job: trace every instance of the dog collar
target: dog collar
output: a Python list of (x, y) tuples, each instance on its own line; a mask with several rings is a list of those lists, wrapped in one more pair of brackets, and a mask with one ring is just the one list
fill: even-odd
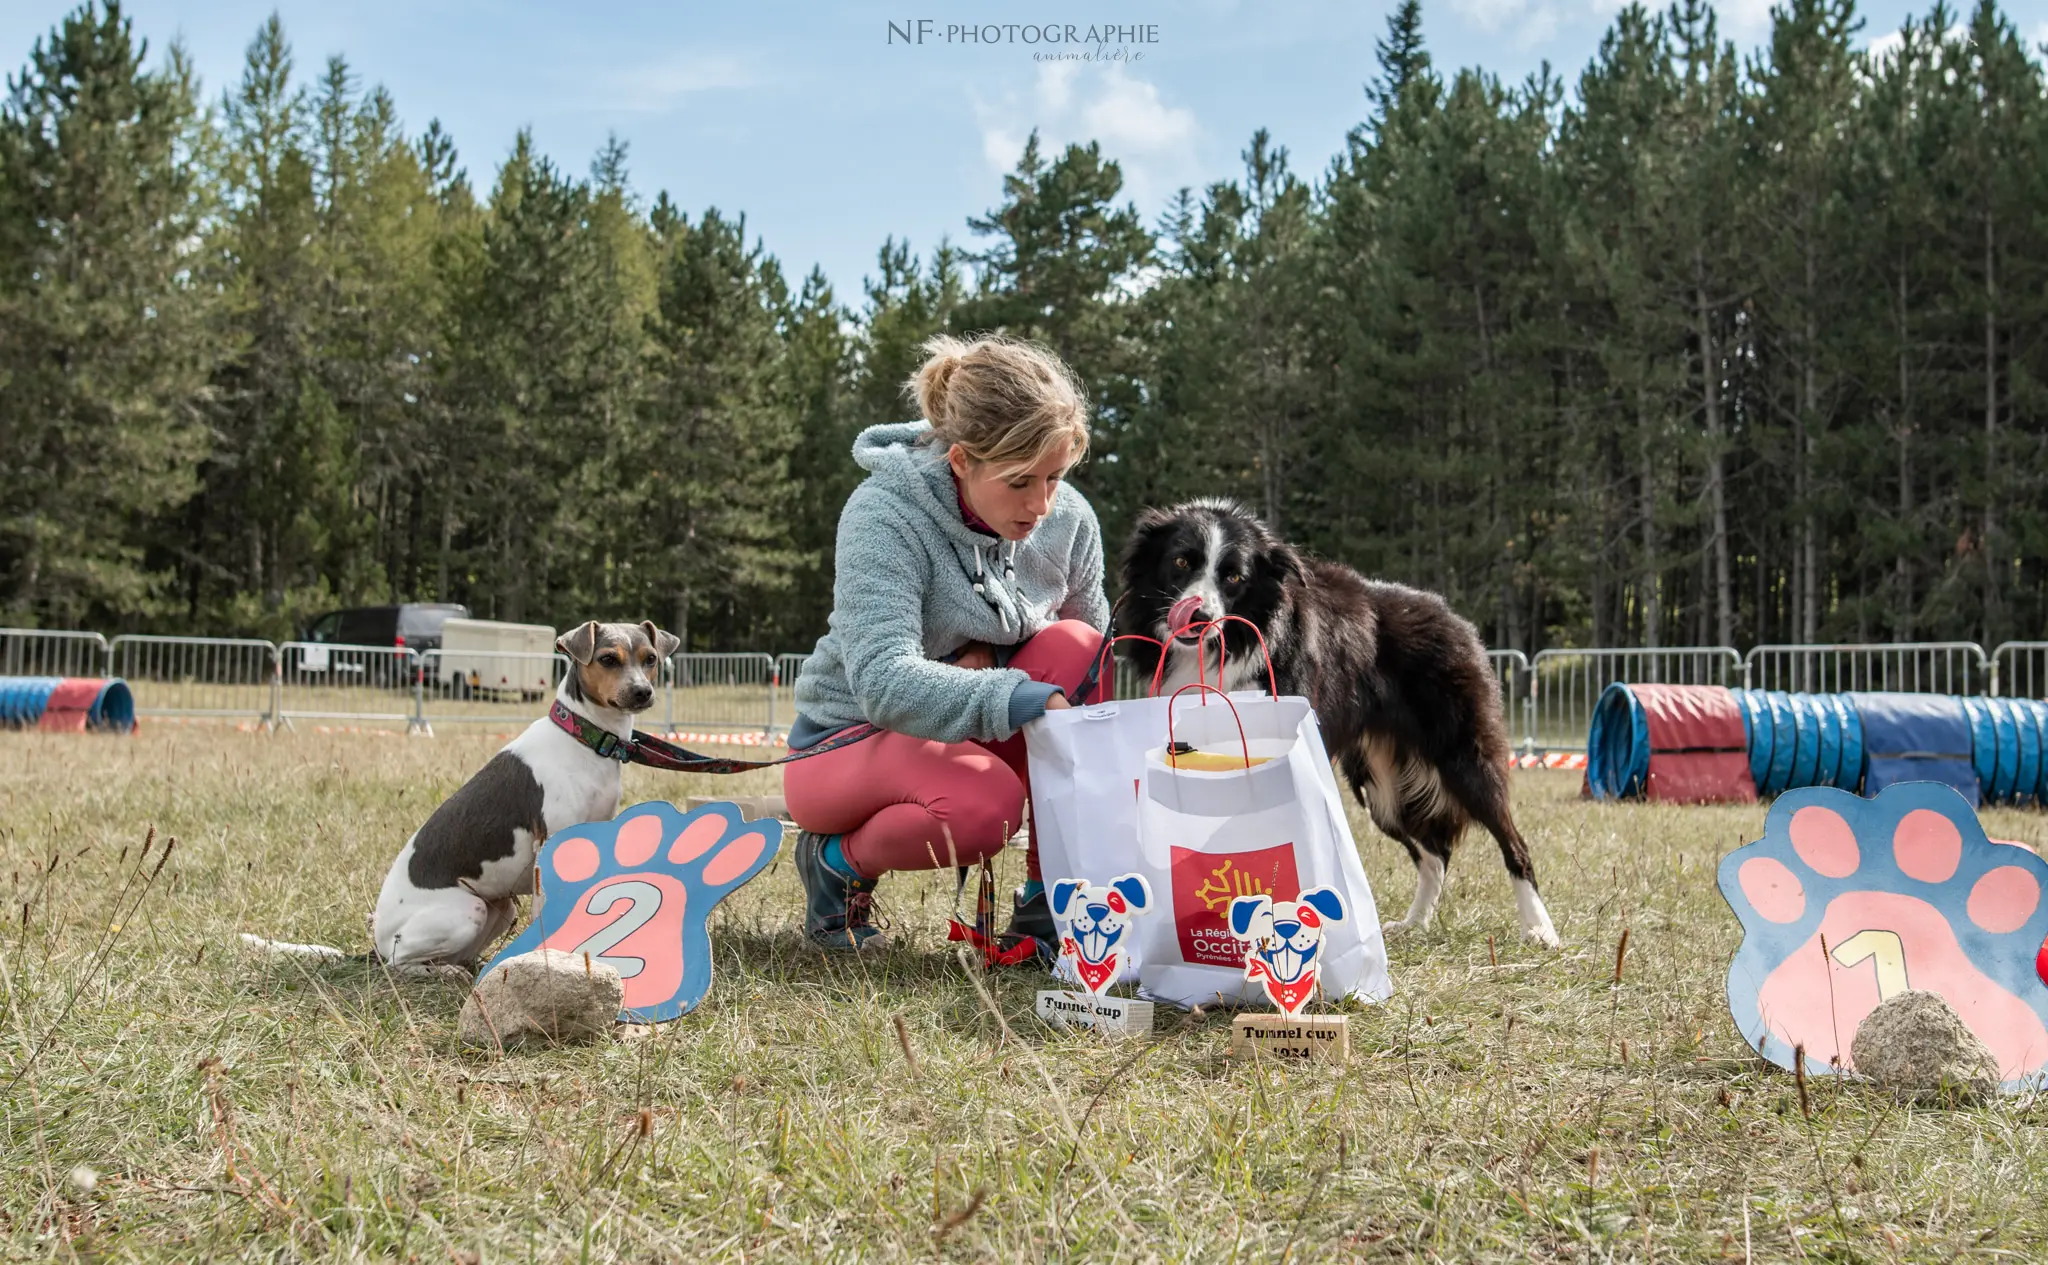
[(635, 762), (637, 744), (631, 739), (622, 739), (616, 734), (577, 714), (557, 699), (551, 706), (549, 716), (554, 724), (594, 751), (600, 757), (615, 760), (623, 764)]

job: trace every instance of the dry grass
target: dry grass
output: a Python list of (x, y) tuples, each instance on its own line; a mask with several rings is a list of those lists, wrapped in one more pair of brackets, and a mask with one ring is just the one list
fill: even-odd
[[(866, 966), (821, 959), (796, 943), (797, 883), (782, 863), (723, 906), (714, 924), (720, 975), (700, 1011), (647, 1040), (495, 1058), (456, 1046), (461, 986), (241, 954), (238, 930), (364, 947), (363, 914), (404, 835), (496, 745), (488, 735), (251, 734), (161, 725), (135, 740), (0, 734), (0, 888), (8, 899), (0, 942), (0, 1085), (0, 1258), (328, 1260), (1031, 1259), (2038, 1259), (2048, 1238), (2048, 1109), (2023, 1101), (1958, 1112), (1914, 1112), (1852, 1086), (1821, 1084), (1807, 1120), (1790, 1078), (1754, 1060), (1728, 1021), (1721, 987), (1738, 929), (1712, 884), (1715, 860), (1761, 827), (1762, 809), (1599, 807), (1576, 800), (1576, 775), (1518, 773), (1515, 792), (1567, 950), (1547, 955), (1512, 942), (1513, 904), (1491, 848), (1470, 844), (1437, 928), (1393, 947), (1394, 1001), (1354, 1013), (1353, 1062), (1344, 1069), (1233, 1064), (1223, 1015), (1168, 1029), (1133, 1063), (1028, 1017), (1037, 973), (1010, 971), (977, 986), (942, 943), (951, 876), (893, 875), (880, 894), (906, 946)], [(773, 776), (696, 780), (629, 769), (628, 799), (772, 790)], [(1414, 877), (1397, 849), (1358, 823), (1383, 912), (1405, 909)], [(178, 844), (153, 886), (120, 895), (149, 828)], [(2041, 816), (1987, 813), (1992, 835), (2048, 845)], [(82, 1164), (99, 1174), (89, 1194), (67, 1176)], [(1627, 930), (1627, 969), (1614, 987), (1616, 943)]]

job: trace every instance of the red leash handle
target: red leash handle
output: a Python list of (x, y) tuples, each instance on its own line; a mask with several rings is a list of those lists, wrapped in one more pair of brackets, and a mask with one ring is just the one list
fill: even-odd
[[(1219, 619), (1188, 625), (1198, 630), (1198, 681), (1206, 684), (1206, 640), (1212, 631), (1216, 631), (1219, 639), (1219, 684), (1227, 684), (1227, 648), (1220, 630), (1222, 625), (1231, 622), (1241, 623), (1251, 629), (1266, 660), (1271, 696), (1278, 700), (1277, 679), (1269, 649), (1261, 631), (1255, 623), (1244, 617), (1235, 615), (1225, 615)], [(1152, 685), (1152, 695), (1156, 697), (1162, 684), (1166, 653), (1163, 643), (1154, 642), (1161, 645), (1161, 654)]]
[(1251, 768), (1247, 741), (1242, 724), (1241, 715), (1237, 712), (1234, 704), (1224, 691), (1201, 682), (1180, 687), (1169, 700), (1168, 717), (1168, 739), (1167, 760), (1170, 767), (1178, 767), (1173, 764), (1175, 747), (1173, 704), (1181, 694), (1194, 690), (1216, 694), (1231, 709), (1239, 734), (1245, 769)]

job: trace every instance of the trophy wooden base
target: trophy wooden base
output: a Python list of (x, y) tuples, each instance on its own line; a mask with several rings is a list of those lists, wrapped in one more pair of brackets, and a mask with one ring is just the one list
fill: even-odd
[(1343, 1062), (1348, 1056), (1348, 1017), (1339, 1015), (1310, 1015), (1240, 1014), (1233, 1021), (1230, 1053), (1239, 1057), (1258, 1056), (1285, 1059), (1323, 1059)]
[(1088, 994), (1058, 990), (1042, 990), (1037, 993), (1036, 1013), (1040, 1018), (1053, 1025), (1064, 1027), (1089, 1027), (1112, 1035), (1133, 1036), (1149, 1034), (1153, 1029), (1154, 1007), (1153, 1002), (1113, 996), (1095, 997)]

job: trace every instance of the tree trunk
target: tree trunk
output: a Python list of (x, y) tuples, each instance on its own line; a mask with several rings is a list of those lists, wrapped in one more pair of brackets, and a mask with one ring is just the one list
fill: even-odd
[(1907, 281), (1905, 263), (1901, 260), (1898, 275), (1898, 346), (1897, 363), (1899, 408), (1896, 430), (1898, 449), (1898, 517), (1901, 530), (1908, 534), (1908, 546), (1902, 549), (1897, 560), (1898, 594), (1895, 606), (1894, 635), (1898, 641), (1911, 641), (1914, 635), (1915, 605), (1911, 539), (1911, 517), (1913, 506), (1913, 476), (1911, 454), (1913, 419), (1910, 398), (1910, 369), (1908, 352)]
[(1902, 531), (1908, 533), (1908, 546), (1900, 550), (1897, 560), (1897, 595), (1895, 604), (1894, 633), (1897, 640), (1910, 642), (1914, 634), (1914, 586), (1910, 526), (1913, 504), (1911, 446), (1911, 424), (1901, 421), (1896, 430), (1898, 453), (1898, 520)]
[(674, 597), (674, 610), (671, 630), (678, 639), (678, 653), (687, 653), (690, 647), (689, 636), (689, 619), (690, 597), (688, 585), (678, 587)]
[(1704, 281), (1704, 261), (1702, 248), (1695, 246), (1695, 308), (1702, 367), (1705, 419), (1710, 448), (1708, 468), (1709, 494), (1712, 521), (1710, 546), (1713, 569), (1713, 595), (1717, 644), (1732, 647), (1734, 638), (1734, 611), (1724, 470), (1725, 466), (1720, 391), (1720, 358), (1718, 346), (1713, 338)]
[(1809, 232), (1804, 251), (1806, 299), (1803, 327), (1804, 360), (1799, 411), (1798, 501), (1801, 527), (1801, 552), (1799, 562), (1802, 572), (1799, 640), (1810, 645), (1817, 640), (1821, 582), (1818, 563), (1817, 526), (1811, 503), (1814, 436), (1814, 423), (1818, 418), (1817, 379), (1818, 333), (1814, 308), (1818, 301), (1817, 266), (1812, 238)]
[(1998, 410), (1997, 385), (1997, 337), (1995, 263), (1995, 228), (1992, 214), (1988, 208), (1984, 216), (1984, 268), (1985, 272), (1984, 369), (1985, 486), (1980, 547), (1985, 563), (1984, 644), (1992, 644), (1999, 624), (1998, 609), (2000, 599), (1996, 539), (1997, 432)]
[(444, 487), (437, 569), (436, 592), (438, 602), (450, 602), (450, 556), (452, 545), (454, 506), (454, 495), (452, 481)]
[(1658, 588), (1659, 576), (1659, 542), (1656, 519), (1656, 492), (1654, 480), (1653, 450), (1647, 389), (1639, 384), (1637, 391), (1641, 505), (1644, 555), (1642, 565), (1640, 602), (1643, 615), (1643, 645), (1653, 648), (1660, 645), (1661, 612)]

